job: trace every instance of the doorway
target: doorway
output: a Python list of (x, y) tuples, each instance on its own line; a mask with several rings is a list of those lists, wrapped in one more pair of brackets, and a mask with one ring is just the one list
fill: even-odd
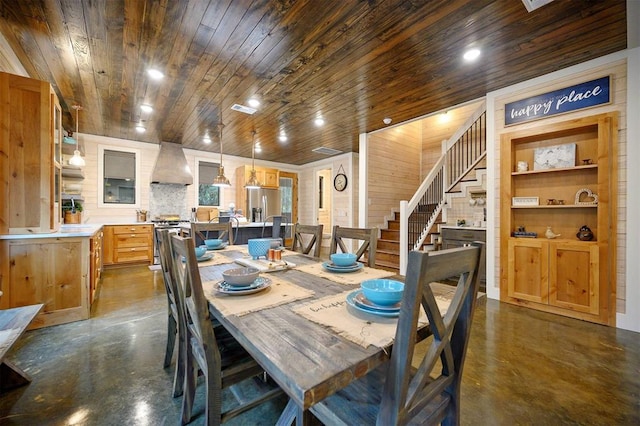
[(316, 171), (316, 204), (317, 208), (316, 213), (316, 218), (317, 224), (322, 224), (324, 227), (324, 234), (330, 234), (332, 231), (332, 191), (331, 193), (332, 183), (331, 177), (332, 175), (332, 169), (324, 169)]
[[(294, 224), (298, 219), (298, 206), (297, 185), (298, 183), (297, 174), (288, 172), (281, 171), (279, 174), (279, 182), (283, 223)], [(292, 226), (287, 226), (285, 229), (284, 243), (287, 248), (292, 244)]]

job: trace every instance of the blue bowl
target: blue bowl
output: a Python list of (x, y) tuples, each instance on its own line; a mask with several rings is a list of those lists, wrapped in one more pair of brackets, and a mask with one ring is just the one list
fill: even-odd
[(262, 256), (266, 257), (269, 249), (272, 248), (271, 245), (272, 238), (257, 238), (255, 239), (248, 239), (248, 251), (250, 255), (251, 255), (253, 259), (257, 259)]
[(207, 239), (205, 240), (204, 240), (206, 247), (210, 249), (214, 249), (217, 248), (222, 245), (223, 240), (219, 239)]
[(195, 250), (196, 257), (200, 258), (201, 257), (206, 253), (207, 249), (207, 247), (205, 246), (198, 246), (200, 247), (196, 247)]
[(364, 294), (365, 298), (375, 304), (383, 306), (391, 306), (401, 301), (404, 288), (404, 284), (398, 281), (386, 279), (369, 279), (371, 280), (366, 280), (361, 283), (361, 287)]
[(356, 262), (356, 255), (351, 253), (335, 253), (330, 255), (331, 260), (334, 265), (339, 266), (353, 266)]

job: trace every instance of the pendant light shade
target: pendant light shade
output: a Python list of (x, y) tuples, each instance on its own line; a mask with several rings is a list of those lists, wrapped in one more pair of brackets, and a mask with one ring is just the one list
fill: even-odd
[(249, 180), (245, 183), (245, 188), (250, 189), (260, 189), (262, 185), (257, 178), (256, 174), (254, 154), (255, 150), (255, 136), (256, 132), (254, 129), (252, 132), (252, 167)]
[(214, 179), (212, 185), (219, 187), (230, 187), (230, 182), (224, 174), (223, 157), (223, 145), (222, 132), (224, 125), (222, 122), (221, 113), (220, 109), (220, 121), (218, 125), (219, 136), (220, 144), (220, 161), (219, 174)]
[(76, 148), (74, 151), (73, 157), (69, 160), (69, 164), (74, 166), (81, 167), (85, 167), (85, 161), (80, 154), (78, 143), (78, 124), (79, 110), (83, 108), (79, 105), (73, 105), (72, 108), (76, 110)]

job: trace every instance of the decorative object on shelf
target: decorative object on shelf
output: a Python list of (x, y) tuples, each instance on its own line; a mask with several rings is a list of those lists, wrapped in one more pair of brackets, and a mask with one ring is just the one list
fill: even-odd
[(477, 200), (473, 198), (470, 198), (469, 201), (469, 205), (471, 206), (475, 206), (477, 204)]
[(255, 137), (256, 133), (255, 128), (252, 132), (252, 167), (249, 180), (245, 183), (245, 188), (250, 189), (260, 189), (262, 185), (257, 178), (256, 174), (255, 165), (254, 155), (255, 149)]
[(576, 235), (579, 240), (584, 241), (590, 241), (592, 240), (594, 236), (592, 231), (591, 230), (588, 226), (584, 225), (580, 229)]
[(528, 163), (525, 161), (518, 161), (517, 166), (517, 171), (519, 172), (523, 172), (528, 171)]
[(576, 143), (571, 143), (567, 144), (539, 148), (534, 149), (534, 170), (540, 170), (575, 167), (575, 163)]
[(78, 130), (79, 122), (78, 124), (79, 110), (83, 108), (79, 105), (73, 105), (72, 108), (76, 110), (76, 148), (73, 155), (71, 159), (69, 159), (69, 164), (74, 166), (83, 167), (85, 166), (85, 161), (80, 154), (78, 143)]
[(512, 205), (515, 206), (538, 206), (539, 204), (539, 197), (512, 197)]
[(220, 152), (220, 161), (219, 174), (214, 179), (212, 183), (214, 186), (221, 187), (229, 187), (230, 183), (229, 179), (224, 175), (223, 156), (223, 142), (222, 133), (224, 126), (222, 119), (222, 109), (218, 107), (219, 113), (219, 122), (217, 126), (219, 134)]
[(522, 238), (537, 238), (537, 233), (535, 232), (527, 232), (524, 226), (518, 226), (516, 231), (511, 233), (513, 237)]
[(83, 209), (82, 203), (71, 198), (70, 200), (64, 200), (62, 204), (62, 208), (63, 214), (65, 224), (77, 224), (81, 223), (81, 213)]
[(547, 205), (565, 205), (564, 200), (560, 199), (548, 199), (547, 201)]
[(341, 192), (345, 190), (347, 186), (348, 182), (348, 180), (342, 165), (340, 165), (338, 172), (334, 179), (334, 187), (337, 191)]
[[(598, 195), (594, 194), (590, 189), (586, 188), (581, 188), (583, 189), (578, 190), (575, 197), (575, 205), (598, 205)], [(584, 193), (584, 198), (583, 196)]]
[(545, 234), (546, 238), (551, 239), (553, 239), (561, 236), (561, 234), (556, 234), (552, 231), (551, 226), (548, 226), (546, 232), (545, 230)]
[(588, 158), (582, 160), (584, 166), (585, 165), (589, 165), (593, 164), (592, 160)]

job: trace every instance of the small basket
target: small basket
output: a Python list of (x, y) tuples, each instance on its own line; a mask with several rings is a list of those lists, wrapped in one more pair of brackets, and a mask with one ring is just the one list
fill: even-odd
[(138, 211), (137, 213), (136, 211), (136, 216), (137, 222), (146, 222), (147, 220), (147, 213), (145, 210), (144, 212)]

